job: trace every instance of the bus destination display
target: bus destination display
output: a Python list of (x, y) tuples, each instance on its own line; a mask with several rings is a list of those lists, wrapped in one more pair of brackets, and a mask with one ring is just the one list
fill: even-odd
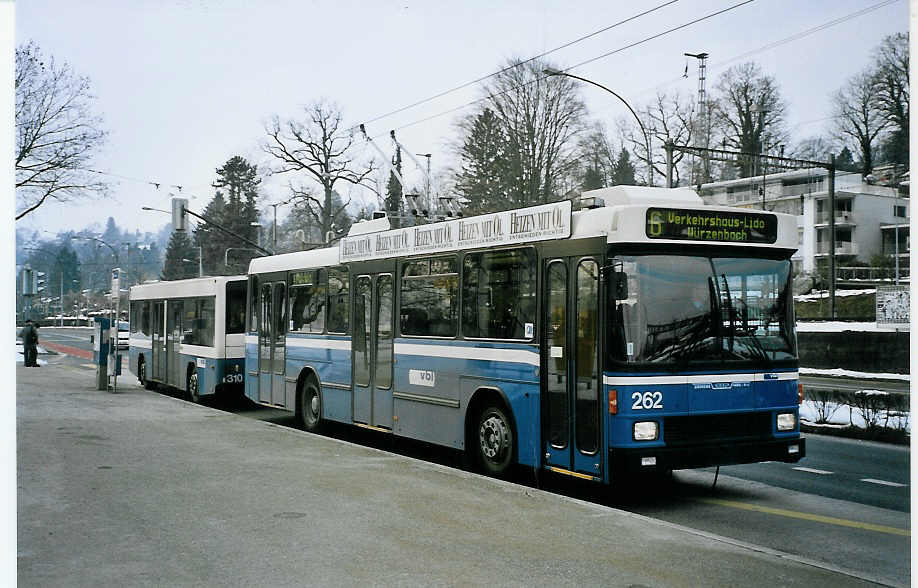
[(777, 216), (763, 213), (689, 209), (659, 208), (647, 208), (646, 219), (646, 234), (648, 238), (713, 242), (774, 244), (777, 239)]

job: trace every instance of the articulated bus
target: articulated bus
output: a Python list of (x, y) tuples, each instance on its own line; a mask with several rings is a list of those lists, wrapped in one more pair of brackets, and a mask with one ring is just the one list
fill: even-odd
[(392, 230), (385, 218), (357, 223), (337, 247), (253, 259), (249, 269), (245, 393), (255, 403), (291, 410), (307, 431), (331, 420), (467, 451), (488, 474), (502, 475), (514, 464), (607, 483), (623, 471), (659, 471), (771, 460), (795, 463), (806, 454), (798, 423), (800, 394), (791, 283), (791, 256), (797, 245), (797, 224), (791, 215), (705, 205), (693, 190), (619, 186), (583, 193), (578, 212), (569, 201)]
[(201, 397), (218, 393), (241, 394), (244, 383), (244, 364), (246, 285), (246, 276), (225, 276), (169, 281), (133, 286), (130, 291), (130, 322), (129, 361), (130, 369), (147, 389), (159, 384), (172, 387), (186, 392), (192, 401), (198, 402)]

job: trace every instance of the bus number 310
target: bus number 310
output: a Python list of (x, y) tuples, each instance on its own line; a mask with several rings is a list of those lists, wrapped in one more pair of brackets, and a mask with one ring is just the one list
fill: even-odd
[(663, 407), (662, 401), (663, 395), (659, 390), (654, 392), (634, 392), (631, 396), (633, 401), (632, 410), (640, 410), (644, 409), (648, 410), (653, 409), (662, 409)]

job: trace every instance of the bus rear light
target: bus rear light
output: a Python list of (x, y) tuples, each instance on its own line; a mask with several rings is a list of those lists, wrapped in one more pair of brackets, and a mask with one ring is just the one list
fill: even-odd
[(608, 406), (609, 414), (616, 415), (618, 411), (617, 394), (617, 390), (610, 388), (608, 396)]
[(803, 384), (798, 382), (798, 404), (802, 404), (804, 399), (804, 388)]

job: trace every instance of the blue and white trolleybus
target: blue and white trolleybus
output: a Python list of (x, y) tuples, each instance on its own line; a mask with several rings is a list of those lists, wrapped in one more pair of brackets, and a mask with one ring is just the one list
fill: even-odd
[(792, 215), (704, 205), (693, 190), (619, 186), (583, 193), (579, 211), (568, 201), (392, 230), (385, 219), (357, 223), (337, 247), (254, 259), (249, 270), (245, 394), (255, 402), (292, 411), (308, 431), (331, 420), (468, 451), (486, 472), (499, 475), (515, 464), (607, 483), (631, 470), (667, 470), (770, 460), (795, 462), (806, 454), (797, 419), (800, 394), (791, 284), (791, 257), (797, 246), (797, 225)]
[(242, 393), (244, 365), (246, 276), (223, 276), (158, 282), (131, 287), (130, 293), (130, 325), (129, 362), (131, 370), (145, 387), (161, 384), (184, 390), (195, 403), (202, 397), (224, 391)]

